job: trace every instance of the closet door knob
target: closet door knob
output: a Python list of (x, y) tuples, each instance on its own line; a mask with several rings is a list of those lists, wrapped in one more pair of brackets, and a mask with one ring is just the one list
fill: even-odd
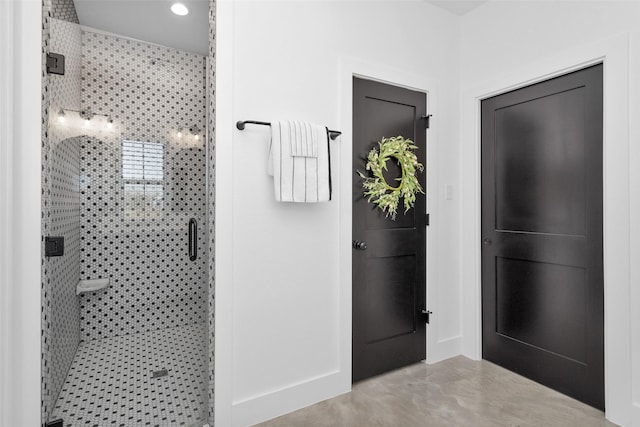
[(482, 241), (483, 244), (486, 245), (490, 245), (492, 244), (492, 240), (489, 238), (484, 238)]
[(367, 243), (363, 241), (354, 240), (352, 244), (354, 249), (359, 250), (366, 250), (367, 248)]

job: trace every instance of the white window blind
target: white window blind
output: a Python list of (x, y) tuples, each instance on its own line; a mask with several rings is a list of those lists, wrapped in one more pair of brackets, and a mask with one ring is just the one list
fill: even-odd
[(164, 186), (163, 182), (164, 176), (164, 146), (160, 143), (123, 140), (122, 145), (122, 175), (124, 183), (125, 207), (125, 218), (135, 220), (154, 219), (161, 218), (163, 212)]
[(160, 143), (132, 141), (124, 140), (122, 143), (122, 169), (123, 179), (134, 181), (163, 181), (164, 159), (164, 146)]

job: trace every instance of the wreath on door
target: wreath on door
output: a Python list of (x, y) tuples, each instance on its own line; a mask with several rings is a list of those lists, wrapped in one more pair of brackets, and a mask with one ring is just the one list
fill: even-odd
[[(404, 202), (404, 214), (414, 206), (417, 192), (424, 194), (424, 190), (419, 183), (416, 175), (417, 171), (424, 171), (424, 166), (418, 162), (414, 150), (418, 148), (412, 140), (398, 136), (389, 138), (382, 138), (378, 143), (378, 147), (375, 147), (369, 152), (365, 169), (371, 172), (372, 177), (357, 171), (363, 181), (364, 194), (368, 202), (374, 204), (384, 212), (386, 217), (390, 217), (395, 220), (401, 196)], [(391, 159), (395, 160), (401, 168), (401, 177), (394, 179), (399, 182), (397, 186), (390, 185), (383, 176), (383, 171), (388, 171), (387, 162)]]

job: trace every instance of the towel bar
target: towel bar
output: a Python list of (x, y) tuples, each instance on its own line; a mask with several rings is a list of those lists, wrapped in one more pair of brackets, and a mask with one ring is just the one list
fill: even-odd
[[(268, 126), (272, 125), (268, 122), (257, 121), (251, 120), (246, 120), (244, 121), (238, 121), (236, 122), (236, 126), (238, 130), (244, 130), (246, 124), (253, 124), (267, 126)], [(329, 130), (328, 131), (331, 140), (335, 140), (337, 137), (341, 135), (341, 131)]]

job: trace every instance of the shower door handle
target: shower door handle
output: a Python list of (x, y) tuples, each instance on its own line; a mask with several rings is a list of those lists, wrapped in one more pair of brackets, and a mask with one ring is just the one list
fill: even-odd
[(188, 230), (189, 234), (188, 243), (189, 257), (190, 261), (195, 261), (197, 258), (197, 222), (195, 218), (191, 218), (189, 221)]

